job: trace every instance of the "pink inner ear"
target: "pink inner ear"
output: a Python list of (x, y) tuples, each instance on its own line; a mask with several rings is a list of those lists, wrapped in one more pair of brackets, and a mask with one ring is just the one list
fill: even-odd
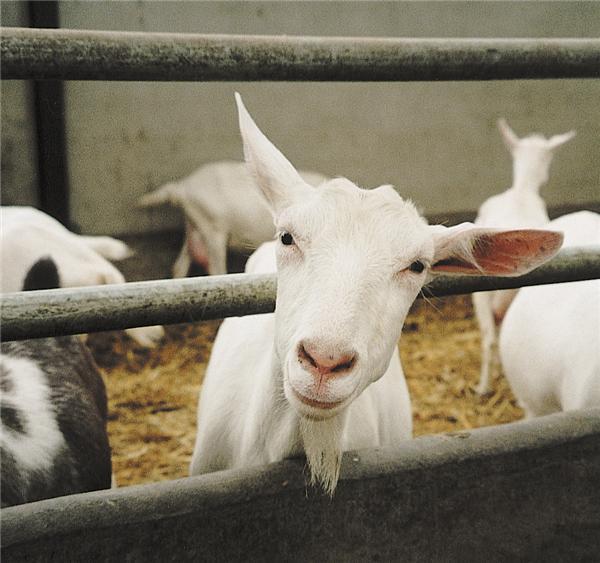
[(562, 234), (550, 231), (538, 230), (517, 230), (500, 233), (484, 235), (480, 244), (478, 240), (474, 252), (474, 256), (479, 266), (489, 275), (519, 275), (533, 269), (554, 255), (561, 246), (563, 238)]
[(450, 257), (435, 264), (435, 271), (471, 274), (506, 276), (515, 276), (523, 274), (535, 268), (553, 256), (559, 249), (562, 243), (563, 237), (562, 233), (542, 230), (532, 230), (524, 229), (520, 230), (480, 233), (477, 237), (473, 250), (474, 264), (460, 257)]

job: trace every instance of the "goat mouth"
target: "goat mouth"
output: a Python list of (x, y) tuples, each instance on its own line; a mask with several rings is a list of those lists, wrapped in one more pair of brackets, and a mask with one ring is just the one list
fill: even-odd
[(340, 405), (344, 402), (343, 400), (339, 401), (331, 402), (320, 401), (309, 398), (303, 395), (298, 392), (291, 386), (290, 386), (295, 397), (303, 403), (311, 407), (324, 410), (329, 410), (334, 408)]

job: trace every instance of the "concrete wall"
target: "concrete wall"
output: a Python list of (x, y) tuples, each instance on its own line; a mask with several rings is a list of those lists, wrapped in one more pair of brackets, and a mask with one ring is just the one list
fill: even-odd
[[(36, 137), (35, 125), (33, 117), (32, 92), (31, 83), (24, 81), (1, 81), (0, 85), (1, 107), (1, 136), (0, 140), (1, 152), (1, 165), (0, 180), (2, 188), (1, 195), (1, 204), (22, 205), (37, 205), (39, 201), (38, 192)], [(2, 26), (28, 26), (27, 2), (1, 2), (0, 19)]]
[[(177, 212), (134, 210), (133, 205), (140, 195), (162, 183), (185, 175), (204, 163), (225, 158), (242, 158), (232, 92), (239, 90), (260, 126), (297, 166), (347, 176), (365, 187), (391, 182), (429, 214), (474, 210), (489, 195), (510, 185), (510, 159), (494, 126), (498, 116), (506, 116), (520, 135), (534, 130), (550, 134), (577, 128), (578, 137), (558, 152), (550, 183), (544, 191), (549, 205), (580, 204), (597, 199), (600, 170), (597, 148), (600, 126), (597, 101), (600, 97), (600, 80), (563, 80), (472, 83), (343, 83), (116, 83), (72, 82), (66, 83), (66, 113), (73, 219), (85, 233), (128, 233), (163, 230), (179, 223)], [(175, 32), (374, 36), (457, 37), (594, 37), (600, 35), (600, 3), (588, 2), (161, 2), (72, 2), (60, 2), (61, 26), (76, 28)]]
[(304, 459), (290, 460), (264, 467), (220, 472), (181, 480), (64, 497), (2, 510), (2, 558), (7, 561), (433, 561), (596, 561), (600, 550), (600, 409), (591, 409), (473, 431), (425, 437), (402, 443), (396, 447), (350, 452), (344, 455), (340, 482), (333, 499), (305, 485)]

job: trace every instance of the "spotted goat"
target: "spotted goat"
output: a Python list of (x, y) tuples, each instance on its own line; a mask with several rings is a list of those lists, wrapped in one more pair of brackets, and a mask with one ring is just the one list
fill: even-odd
[[(45, 257), (51, 258), (55, 264), (59, 274), (61, 287), (68, 288), (84, 286), (126, 283), (122, 274), (109, 260), (119, 261), (133, 254), (126, 244), (112, 237), (100, 236), (85, 236), (74, 234), (49, 215), (31, 207), (11, 206), (2, 206), (0, 210), (0, 221), (2, 225), (2, 236), (0, 240), (0, 262), (1, 266), (0, 289), (3, 293), (21, 291), (27, 274), (33, 264)], [(129, 328), (125, 332), (140, 345), (146, 347), (154, 347), (164, 334), (164, 329), (160, 326)]]
[[(1, 431), (0, 440), (1, 486), (0, 491), (2, 507), (10, 506), (65, 495), (107, 488), (111, 487), (111, 456), (106, 427), (107, 415), (107, 400), (103, 380), (89, 352), (77, 337), (68, 336), (13, 342), (1, 342), (0, 347), (0, 399)], [(58, 271), (53, 261), (42, 257), (27, 274), (24, 289), (54, 288), (59, 285)]]

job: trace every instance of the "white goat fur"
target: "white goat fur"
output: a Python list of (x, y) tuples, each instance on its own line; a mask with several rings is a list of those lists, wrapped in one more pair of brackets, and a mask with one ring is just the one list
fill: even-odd
[[(568, 141), (575, 135), (573, 131), (548, 138), (535, 134), (519, 139), (504, 119), (499, 119), (498, 126), (504, 141), (513, 158), (513, 183), (511, 188), (486, 200), (480, 207), (475, 224), (484, 227), (509, 228), (539, 228), (545, 226), (549, 220), (544, 200), (539, 196), (539, 189), (548, 181), (549, 169), (555, 149)], [(497, 336), (497, 326), (501, 321), (518, 290), (506, 290), (493, 292), (473, 293), (473, 302), (481, 334), (481, 371), (477, 392), (483, 394), (490, 391), (490, 377), (498, 367)]]
[[(33, 264), (43, 257), (51, 257), (58, 269), (61, 287), (74, 287), (120, 283), (125, 283), (125, 279), (119, 270), (106, 259), (121, 260), (131, 255), (131, 251), (125, 243), (110, 237), (100, 236), (81, 236), (71, 232), (56, 220), (41, 211), (30, 207), (6, 206), (0, 208), (1, 238), (1, 268), (0, 291), (4, 293), (20, 291), (23, 287), (25, 276)], [(153, 346), (164, 334), (163, 328), (158, 326), (129, 329), (125, 331), (140, 344), (149, 347)]]
[[(527, 416), (539, 416), (554, 412), (600, 406), (600, 279), (581, 282), (555, 284), (521, 289), (510, 307), (500, 331), (499, 350), (505, 374), (516, 396), (524, 407)], [(600, 245), (600, 214), (584, 211), (563, 216), (551, 222), (550, 228), (564, 232), (566, 246)]]
[[(320, 483), (331, 495), (336, 487), (342, 450), (396, 443), (412, 436), (412, 421), (409, 397), (396, 346), (407, 311), (425, 282), (428, 271), (478, 273), (480, 269), (512, 276), (534, 267), (559, 249), (561, 236), (547, 231), (526, 231), (512, 232), (499, 232), (463, 225), (453, 228), (429, 227), (410, 202), (402, 200), (390, 185), (364, 191), (345, 178), (333, 179), (316, 188), (306, 184), (285, 157), (260, 132), (236, 94), (246, 161), (270, 206), (279, 235), (277, 241), (264, 244), (249, 258), (248, 273), (278, 272), (278, 290), (275, 314), (226, 319), (219, 330), (204, 381), (198, 412), (198, 433), (191, 468), (191, 474), (272, 462), (305, 452), (314, 482)], [(510, 245), (514, 238), (514, 254), (494, 260), (496, 242)], [(543, 243), (547, 249), (543, 254), (530, 249)], [(309, 345), (314, 365), (307, 360)]]
[[(169, 203), (182, 209), (185, 216), (185, 241), (173, 268), (173, 277), (186, 277), (192, 261), (202, 265), (209, 274), (227, 274), (227, 247), (244, 252), (255, 249), (262, 243), (272, 239), (274, 235), (272, 215), (264, 199), (255, 187), (253, 179), (243, 162), (223, 161), (205, 165), (181, 181), (168, 184), (142, 197), (139, 202), (142, 207), (149, 207)], [(318, 185), (327, 179), (316, 172), (300, 171), (301, 176), (311, 185)]]

